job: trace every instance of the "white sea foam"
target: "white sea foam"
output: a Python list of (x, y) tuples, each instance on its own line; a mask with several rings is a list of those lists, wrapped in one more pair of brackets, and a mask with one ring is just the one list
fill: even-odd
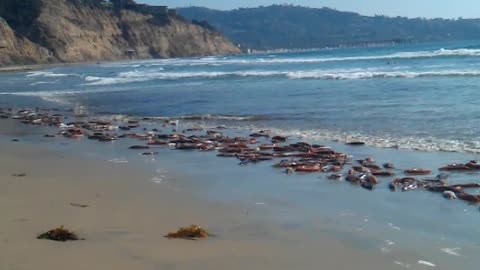
[(128, 160), (116, 158), (108, 160), (109, 162), (116, 163), (128, 163)]
[(390, 249), (383, 247), (379, 249), (381, 250), (380, 251), (383, 253), (389, 253), (392, 251)]
[(247, 115), (243, 116), (239, 115), (231, 115), (211, 114), (200, 114), (196, 115), (185, 115), (166, 117), (159, 116), (155, 117), (149, 117), (145, 120), (161, 121), (178, 120), (193, 120), (191, 121), (200, 120), (215, 120), (238, 121), (252, 121), (265, 120), (269, 118), (267, 116), (257, 115)]
[(32, 86), (38, 85), (49, 84), (54, 84), (60, 82), (57, 80), (55, 81), (42, 81), (36, 82), (29, 84)]
[(86, 85), (94, 86), (95, 85), (108, 85), (119, 84), (137, 82), (148, 80), (149, 79), (141, 78), (131, 78), (103, 77), (96, 77), (88, 76), (84, 79), (92, 83), (87, 83)]
[(181, 119), (187, 125), (191, 125), (196, 128), (209, 129), (226, 124), (229, 129), (244, 130), (247, 132), (254, 132), (260, 130), (269, 130), (272, 134), (290, 137), (304, 140), (312, 142), (320, 142), (333, 141), (343, 143), (354, 141), (361, 141), (370, 146), (382, 148), (404, 149), (428, 152), (458, 152), (471, 153), (475, 154), (480, 153), (480, 140), (464, 140), (444, 139), (431, 136), (419, 137), (421, 136), (406, 135), (402, 136), (395, 134), (383, 133), (374, 135), (352, 131), (344, 131), (332, 129), (320, 129), (322, 128), (313, 129), (279, 128), (262, 124), (262, 120), (267, 120), (283, 119), (267, 116), (269, 115), (207, 115), (192, 115), (168, 117), (151, 117), (148, 119), (161, 121)]
[(286, 58), (268, 59), (254, 60), (254, 63), (309, 63), (322, 62), (345, 61), (379, 60), (400, 59), (428, 58), (439, 57), (443, 57), (466, 56), (476, 57), (480, 56), (480, 49), (438, 49), (440, 50), (430, 51), (402, 52), (384, 55), (358, 56), (333, 57), (311, 58)]
[[(312, 141), (335, 141), (342, 142), (361, 141), (366, 143), (366, 145), (383, 148), (408, 149), (429, 152), (435, 151), (452, 152), (480, 153), (480, 140), (465, 141), (459, 140), (453, 140), (437, 138), (432, 136), (427, 137), (411, 136), (401, 136), (386, 133), (373, 135), (350, 131), (342, 131), (330, 129), (300, 129), (278, 128), (262, 125), (257, 125), (253, 124), (245, 126), (239, 125), (229, 125), (229, 128), (240, 129), (247, 129), (252, 131), (265, 130), (269, 130), (274, 134)], [(199, 127), (206, 128), (211, 128), (216, 126), (220, 123), (213, 121), (213, 123), (196, 123)], [(244, 121), (249, 119), (238, 119)]]
[(411, 149), (421, 151), (465, 152), (470, 153), (480, 153), (480, 141), (467, 141), (443, 139), (432, 137), (402, 136), (387, 134), (380, 135), (380, 134), (375, 135), (361, 134), (363, 133), (319, 129), (317, 130), (289, 130), (277, 129), (266, 127), (261, 127), (258, 129), (269, 129), (274, 133), (287, 136), (292, 136), (317, 141), (338, 141), (343, 142), (358, 141), (362, 141), (371, 146), (384, 148), (407, 149)]
[(400, 230), (400, 227), (396, 226), (393, 225), (395, 224), (389, 223), (388, 222), (389, 227), (396, 230)]
[(419, 260), (418, 263), (419, 264), (431, 267), (436, 267), (436, 265), (430, 262), (422, 260)]
[(373, 71), (351, 72), (333, 72), (318, 70), (314, 71), (308, 71), (288, 72), (287, 77), (291, 79), (314, 79), (337, 80), (350, 80), (361, 79), (384, 78), (407, 78), (430, 77), (473, 77), (480, 76), (480, 70), (451, 70), (429, 71), (422, 71), (418, 72), (408, 71)]
[(165, 178), (158, 176), (156, 176), (152, 178), (152, 181), (155, 183), (159, 184), (163, 183), (164, 179)]
[(411, 267), (411, 265), (409, 264), (397, 261), (393, 262), (397, 265), (401, 266), (405, 268), (410, 269)]
[(51, 71), (34, 71), (32, 72), (28, 72), (28, 76), (27, 74), (26, 77), (64, 77), (77, 76), (79, 75), (71, 74), (55, 73)]
[(461, 249), (459, 248), (445, 248), (441, 249), (443, 252), (454, 256), (460, 256), (459, 252), (457, 252)]
[(159, 168), (161, 169), (156, 169), (156, 173), (160, 174), (163, 173), (168, 173), (168, 171), (164, 169)]

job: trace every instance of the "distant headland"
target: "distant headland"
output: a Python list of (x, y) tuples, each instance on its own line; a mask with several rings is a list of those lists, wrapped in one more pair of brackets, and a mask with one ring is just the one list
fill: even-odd
[(83, 62), (111, 60), (161, 58), (195, 56), (240, 53), (239, 49), (218, 31), (186, 20), (177, 14), (175, 9), (170, 9), (166, 6), (150, 6), (127, 0), (2, 0), (0, 4), (0, 66), (13, 65), (38, 64)]
[(242, 8), (228, 11), (211, 9), (200, 7), (178, 8), (177, 12), (190, 20), (207, 21), (214, 27), (223, 33), (234, 42), (246, 50), (260, 50), (297, 49), (349, 47), (365, 47), (383, 44), (390, 44), (395, 45), (416, 42), (426, 42), (460, 40), (480, 40), (480, 19), (433, 19), (379, 16), (365, 16), (351, 12), (344, 12), (329, 8), (312, 8), (290, 5), (273, 5), (254, 8)]

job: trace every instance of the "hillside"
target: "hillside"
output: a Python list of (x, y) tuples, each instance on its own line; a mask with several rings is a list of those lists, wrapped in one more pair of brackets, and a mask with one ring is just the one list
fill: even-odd
[(125, 2), (129, 4), (121, 6), (102, 0), (0, 0), (0, 65), (52, 63), (57, 62), (77, 62), (107, 60), (116, 60), (134, 58), (160, 58), (194, 56), (238, 53), (239, 49), (220, 33), (202, 26), (193, 24), (174, 13), (160, 14), (150, 7), (143, 5), (137, 6), (132, 0), (114, 0), (113, 2)]
[(249, 48), (262, 49), (289, 48), (315, 48), (345, 44), (391, 41), (397, 42), (418, 41), (469, 40), (480, 38), (480, 20), (476, 19), (455, 20), (437, 19), (412, 19), (401, 17), (389, 17), (381, 16), (369, 17), (350, 12), (343, 12), (327, 8), (310, 8), (288, 5), (273, 5), (273, 6), (253, 8), (244, 8), (227, 11), (221, 11), (198, 7), (184, 8), (178, 10), (181, 15), (191, 20), (207, 21), (235, 42)]

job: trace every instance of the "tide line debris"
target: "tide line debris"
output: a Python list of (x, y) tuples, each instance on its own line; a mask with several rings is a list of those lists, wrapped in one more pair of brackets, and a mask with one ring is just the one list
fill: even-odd
[(167, 238), (170, 239), (179, 239), (196, 240), (204, 238), (211, 236), (206, 230), (201, 227), (197, 225), (192, 225), (188, 227), (182, 227), (175, 232), (171, 232), (164, 236)]
[(37, 236), (37, 239), (45, 239), (54, 241), (58, 241), (62, 242), (69, 241), (83, 240), (78, 237), (75, 233), (67, 229), (62, 225), (59, 227), (51, 230), (41, 234)]
[[(418, 167), (406, 169), (397, 169), (393, 163), (378, 163), (371, 157), (355, 160), (349, 154), (338, 152), (326, 145), (312, 144), (300, 141), (294, 142), (292, 137), (276, 135), (269, 130), (260, 130), (244, 136), (230, 137), (222, 132), (228, 128), (223, 125), (206, 129), (192, 127), (179, 132), (175, 131), (167, 131), (171, 125), (178, 127), (178, 121), (174, 119), (164, 118), (163, 129), (147, 128), (144, 122), (131, 118), (99, 120), (94, 116), (81, 118), (77, 121), (67, 122), (68, 117), (57, 113), (51, 115), (49, 111), (0, 109), (0, 114), (19, 121), (24, 124), (36, 126), (42, 125), (56, 128), (60, 131), (54, 135), (61, 138), (76, 139), (86, 138), (100, 142), (110, 142), (118, 139), (137, 140), (139, 144), (131, 144), (129, 148), (133, 150), (143, 150), (138, 154), (146, 156), (160, 155), (159, 149), (186, 151), (216, 152), (217, 157), (237, 159), (239, 165), (245, 166), (274, 161), (273, 167), (278, 168), (287, 174), (304, 174), (329, 173), (328, 179), (335, 181), (344, 181), (367, 190), (373, 190), (382, 183), (380, 179), (390, 179), (386, 184), (393, 191), (399, 190), (403, 191), (422, 190), (441, 193), (445, 198), (462, 200), (472, 203), (480, 203), (480, 195), (474, 195), (466, 193), (466, 189), (480, 188), (477, 183), (455, 184), (448, 184), (444, 177), (432, 179), (420, 179), (414, 178), (432, 174), (432, 170)], [(472, 173), (480, 170), (480, 165), (474, 159), (465, 163), (454, 163), (443, 166), (437, 170), (455, 173)], [(351, 147), (366, 145), (361, 141), (352, 141), (345, 143)], [(143, 121), (157, 121), (152, 118), (144, 118)], [(404, 174), (393, 179), (398, 174)]]
[(90, 205), (85, 204), (75, 203), (70, 203), (70, 205), (74, 207), (85, 208), (89, 206)]

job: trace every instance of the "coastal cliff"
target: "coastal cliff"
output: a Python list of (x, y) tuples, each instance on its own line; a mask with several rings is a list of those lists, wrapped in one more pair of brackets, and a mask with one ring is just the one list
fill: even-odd
[(135, 9), (117, 8), (106, 5), (104, 1), (99, 4), (91, 4), (96, 1), (78, 0), (3, 0), (0, 4), (0, 65), (23, 64), (38, 64), (62, 62), (79, 62), (107, 60), (162, 58), (196, 56), (239, 53), (239, 49), (220, 33), (212, 29), (191, 23), (174, 14), (166, 14), (162, 16), (149, 11), (148, 6), (142, 5), (142, 13)]
[(48, 50), (32, 42), (26, 38), (18, 35), (12, 30), (5, 20), (0, 17), (0, 66), (5, 65), (22, 64), (45, 63), (55, 60), (51, 58), (51, 52)]

